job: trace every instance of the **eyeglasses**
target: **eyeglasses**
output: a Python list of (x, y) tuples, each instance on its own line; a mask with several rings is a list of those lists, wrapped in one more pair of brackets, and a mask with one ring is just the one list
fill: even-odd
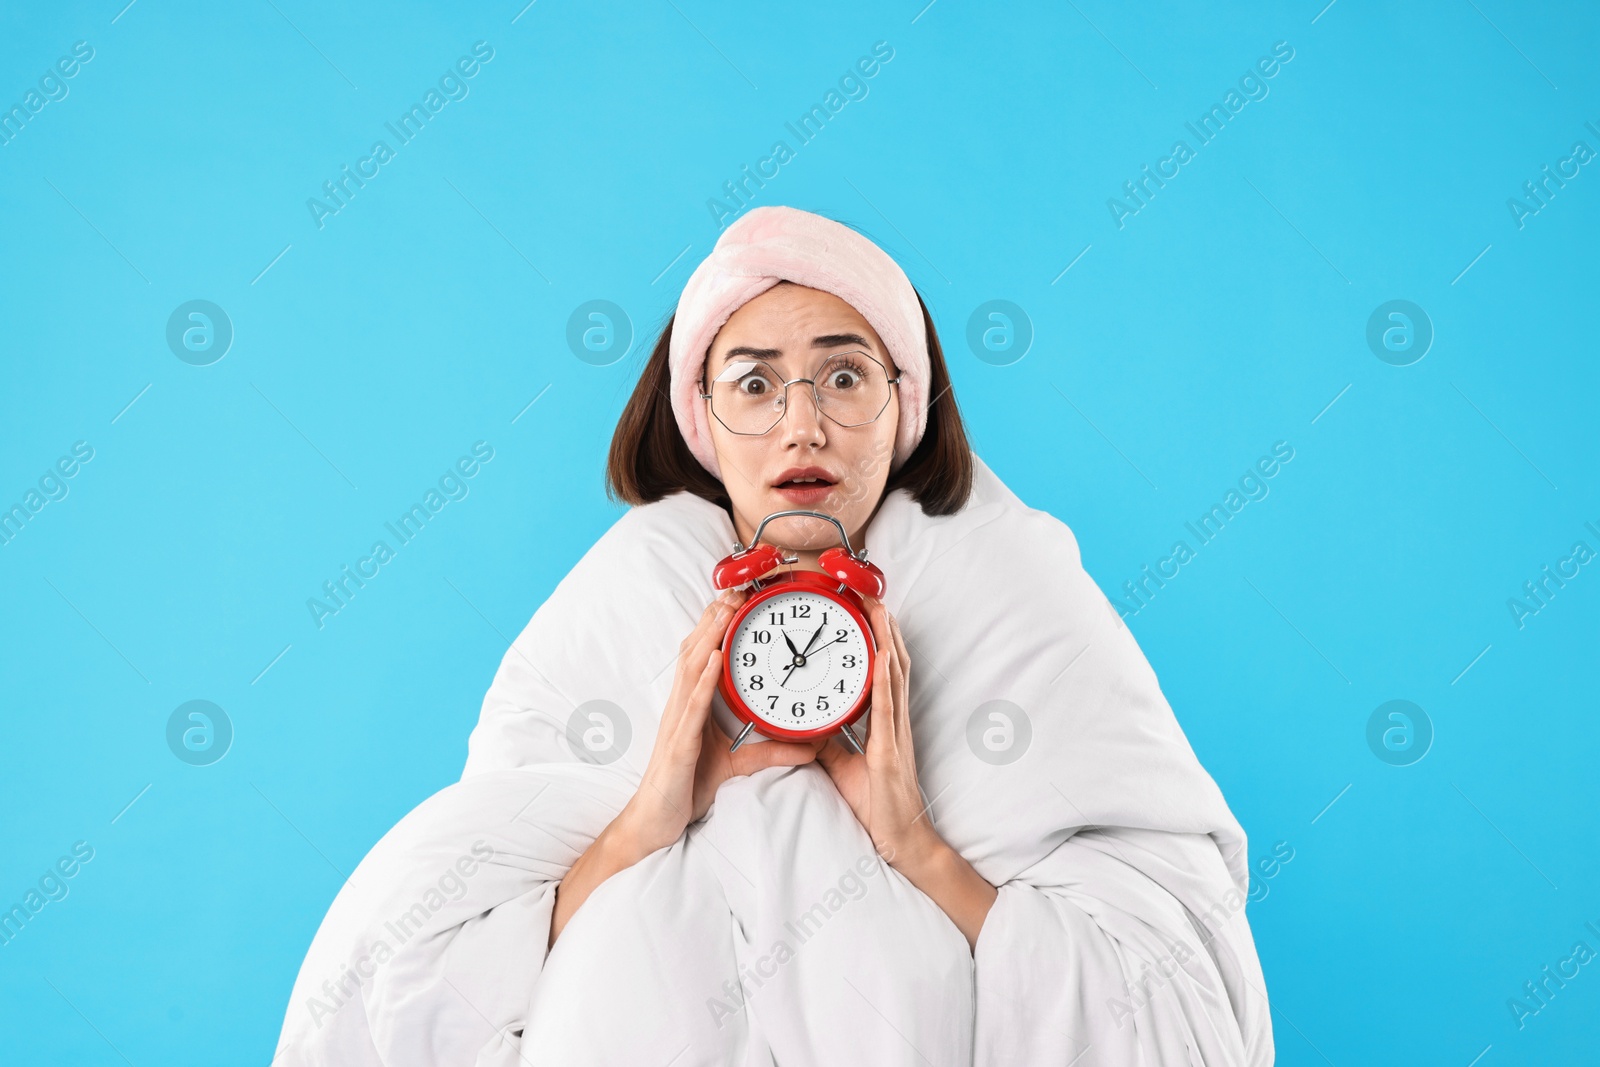
[(831, 355), (813, 377), (786, 380), (768, 363), (760, 360), (734, 359), (712, 381), (711, 391), (697, 394), (710, 401), (711, 411), (730, 432), (743, 435), (765, 435), (781, 421), (786, 411), (788, 386), (798, 383), (811, 384), (817, 411), (842, 427), (852, 427), (874, 422), (888, 406), (891, 385), (899, 384), (901, 377), (889, 378), (885, 367), (867, 352), (855, 351)]

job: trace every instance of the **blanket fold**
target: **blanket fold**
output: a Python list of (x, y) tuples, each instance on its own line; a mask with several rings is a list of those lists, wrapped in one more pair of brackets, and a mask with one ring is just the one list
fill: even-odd
[(870, 840), (820, 767), (772, 768), (724, 784), (708, 813), (677, 842), (601, 883), (546, 953), (555, 886), (637, 788), (671, 684), (679, 643), (713, 595), (709, 573), (736, 540), (724, 510), (683, 492), (623, 514), (558, 585), (504, 656), (472, 734), (463, 778), (420, 804), (377, 844), (338, 894), (311, 946), (290, 999), (278, 1056), (282, 1064), (808, 1064), (1271, 1064), (1273, 1049), (1265, 986), (1244, 912), (1246, 837), (1190, 748), (1135, 640), (1082, 567), (1073, 533), (1055, 517), (1023, 505), (977, 457), (973, 499), (954, 516), (928, 517), (902, 490), (889, 494), (864, 535), (911, 654), (911, 717), (921, 785), (938, 832), (1000, 890), (973, 951), (939, 907), (875, 855)]

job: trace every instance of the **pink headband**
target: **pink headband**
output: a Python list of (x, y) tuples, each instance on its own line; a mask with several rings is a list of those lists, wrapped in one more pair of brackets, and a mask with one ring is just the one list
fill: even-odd
[(878, 334), (900, 372), (900, 419), (890, 471), (902, 465), (919, 443), (925, 430), (929, 385), (929, 360), (924, 319), (918, 297), (903, 269), (875, 243), (847, 226), (816, 214), (785, 206), (760, 206), (749, 210), (722, 233), (711, 252), (690, 277), (679, 300), (669, 345), (670, 395), (677, 424), (693, 455), (714, 477), (722, 478), (711, 438), (709, 407), (699, 397), (699, 377), (714, 337), (737, 308), (783, 280), (835, 294), (856, 309)]

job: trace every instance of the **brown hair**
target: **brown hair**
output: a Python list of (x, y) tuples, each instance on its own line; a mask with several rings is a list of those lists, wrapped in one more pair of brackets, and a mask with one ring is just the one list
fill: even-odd
[[(653, 502), (681, 489), (728, 509), (732, 504), (721, 482), (710, 474), (693, 455), (677, 426), (670, 398), (669, 346), (675, 313), (665, 324), (620, 417), (610, 447), (606, 471), (607, 496), (634, 506)], [(917, 293), (924, 321), (929, 359), (929, 403), (925, 432), (906, 463), (889, 475), (883, 494), (904, 487), (927, 515), (951, 515), (963, 506), (971, 493), (973, 470), (970, 448), (935, 328), (926, 306)]]

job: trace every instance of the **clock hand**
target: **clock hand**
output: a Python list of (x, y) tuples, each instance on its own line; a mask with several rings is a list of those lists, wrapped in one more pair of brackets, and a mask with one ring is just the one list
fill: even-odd
[(810, 653), (812, 646), (825, 628), (827, 624), (827, 614), (825, 610), (822, 621), (818, 628), (814, 633), (804, 651), (799, 654), (803, 657)]
[(827, 624), (827, 613), (824, 612), (821, 624), (813, 634), (804, 651), (797, 653), (797, 657), (791, 664), (780, 685), (786, 685), (789, 677), (795, 667), (810, 654), (812, 647)]
[[(846, 637), (839, 637), (818, 647), (807, 655), (818, 653), (823, 649), (828, 647), (832, 644), (846, 640)], [(786, 685), (788, 679), (797, 663), (791, 663), (790, 667), (783, 680), (781, 680), (780, 685)]]
[(780, 685), (786, 685), (789, 676), (795, 667), (803, 659), (803, 655), (796, 647), (785, 631), (780, 631), (783, 635), (785, 641), (793, 655), (788, 671), (785, 675), (784, 679), (780, 681)]

